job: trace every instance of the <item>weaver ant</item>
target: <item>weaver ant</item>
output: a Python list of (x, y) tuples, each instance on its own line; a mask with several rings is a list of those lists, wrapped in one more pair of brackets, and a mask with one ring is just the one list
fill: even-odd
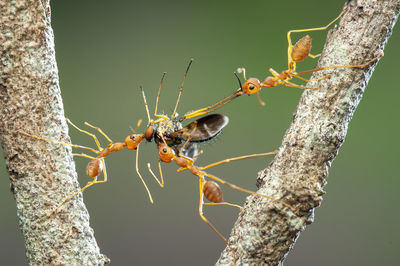
[[(162, 135), (161, 140), (158, 144), (159, 159), (166, 163), (170, 163), (173, 161), (180, 167), (177, 172), (187, 170), (191, 173), (199, 178), (199, 196), (200, 196), (198, 209), (201, 219), (208, 224), (213, 231), (225, 242), (233, 254), (236, 262), (236, 253), (230, 245), (228, 241), (203, 214), (203, 205), (225, 205), (237, 207), (240, 209), (242, 208), (238, 205), (222, 201), (222, 192), (219, 186), (215, 181), (225, 185), (233, 189), (272, 200), (279, 203), (293, 211), (294, 213), (296, 212), (294, 208), (288, 204), (278, 199), (243, 188), (230, 183), (218, 177), (203, 171), (206, 169), (214, 167), (228, 162), (250, 158), (276, 154), (276, 151), (266, 153), (254, 154), (230, 158), (202, 167), (196, 166), (194, 163), (197, 158), (202, 152), (201, 150), (196, 156), (192, 158), (185, 156), (182, 152), (190, 140), (196, 130), (197, 121), (195, 121), (189, 138), (181, 148), (177, 156), (174, 150), (167, 144)], [(204, 203), (204, 196), (211, 202), (208, 203)], [(210, 179), (212, 180), (206, 180), (206, 177)]]
[[(288, 69), (279, 73), (270, 67), (269, 71), (273, 76), (268, 76), (261, 82), (256, 78), (246, 78), (245, 68), (241, 67), (236, 71), (243, 74), (244, 82), (243, 86), (235, 71), (234, 73), (239, 82), (240, 88), (238, 89), (232, 94), (215, 104), (214, 107), (217, 108), (231, 101), (244, 94), (250, 95), (256, 93), (258, 102), (262, 105), (266, 105), (261, 99), (259, 95), (260, 90), (264, 87), (268, 88), (280, 85), (288, 87), (293, 87), (303, 89), (320, 89), (320, 87), (309, 87), (296, 84), (289, 81), (294, 77), (307, 82), (312, 81), (301, 77), (303, 75), (325, 70), (329, 69), (352, 68), (364, 68), (377, 61), (377, 60), (384, 55), (381, 53), (371, 60), (363, 64), (344, 66), (331, 66), (316, 68), (311, 70), (300, 72), (296, 72), (296, 63), (303, 61), (306, 57), (316, 58), (320, 56), (321, 54), (314, 55), (310, 53), (311, 47), (311, 38), (308, 34), (302, 38), (294, 45), (292, 45), (291, 34), (294, 33), (325, 30), (334, 23), (342, 16), (346, 9), (346, 6), (339, 15), (335, 19), (325, 26), (321, 27), (288, 31), (287, 35), (288, 43)], [(318, 79), (314, 79), (313, 81), (317, 81), (330, 78), (330, 74)]]

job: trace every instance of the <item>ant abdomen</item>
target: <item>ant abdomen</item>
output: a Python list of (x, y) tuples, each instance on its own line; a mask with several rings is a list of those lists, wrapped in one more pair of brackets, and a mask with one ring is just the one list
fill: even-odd
[(300, 62), (304, 60), (309, 54), (311, 49), (311, 43), (312, 41), (310, 36), (308, 35), (307, 35), (302, 38), (293, 46), (291, 56), (293, 61), (296, 62)]
[(203, 188), (203, 193), (207, 199), (211, 202), (218, 203), (222, 202), (222, 192), (219, 186), (216, 182), (212, 181), (206, 181)]
[(87, 170), (87, 176), (91, 177), (93, 178), (98, 176), (103, 170), (103, 163), (101, 158), (96, 158), (92, 160), (88, 163), (86, 170)]
[(310, 35), (307, 35), (305, 36), (299, 40), (297, 42), (293, 47), (292, 50), (292, 60), (297, 63), (302, 61), (310, 54), (311, 46), (311, 39)]

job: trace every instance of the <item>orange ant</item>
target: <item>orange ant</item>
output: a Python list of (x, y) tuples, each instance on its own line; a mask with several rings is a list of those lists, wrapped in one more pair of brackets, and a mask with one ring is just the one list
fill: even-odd
[[(364, 68), (377, 61), (384, 53), (380, 53), (379, 55), (363, 64), (344, 66), (331, 66), (323, 67), (301, 72), (296, 72), (296, 63), (303, 61), (306, 57), (316, 58), (320, 56), (321, 54), (314, 55), (310, 53), (311, 47), (311, 37), (307, 35), (302, 38), (293, 46), (291, 40), (291, 33), (295, 33), (325, 30), (334, 23), (344, 14), (346, 7), (344, 7), (342, 11), (335, 19), (325, 26), (321, 27), (288, 31), (287, 35), (288, 43), (288, 69), (279, 73), (270, 67), (269, 71), (272, 75), (265, 78), (263, 82), (261, 82), (255, 78), (246, 79), (245, 68), (238, 68), (237, 72), (242, 73), (245, 83), (238, 90), (235, 94), (246, 94), (248, 95), (257, 93), (257, 99), (261, 105), (266, 105), (259, 96), (259, 91), (264, 87), (270, 88), (278, 85), (282, 85), (288, 87), (293, 87), (303, 89), (319, 89), (322, 87), (311, 87), (298, 85), (289, 81), (294, 77), (307, 82), (311, 81), (300, 76), (328, 69), (351, 68)], [(330, 78), (330, 74), (317, 79), (313, 79), (312, 81), (317, 81)]]
[[(18, 131), (21, 134), (44, 141), (86, 150), (90, 151), (96, 154), (96, 157), (91, 156), (83, 153), (73, 155), (91, 159), (88, 164), (86, 170), (87, 176), (93, 178), (93, 181), (89, 181), (84, 187), (68, 196), (51, 211), (47, 216), (47, 219), (58, 210), (63, 204), (76, 195), (84, 191), (95, 184), (107, 182), (107, 174), (104, 160), (112, 151), (120, 151), (125, 147), (130, 150), (136, 150), (138, 155), (138, 146), (144, 138), (144, 134), (134, 134), (134, 133), (140, 125), (142, 121), (140, 120), (132, 133), (125, 138), (124, 142), (118, 142), (114, 143), (100, 128), (85, 122), (86, 125), (96, 130), (110, 142), (107, 147), (103, 149), (100, 145), (96, 135), (81, 129), (74, 124), (67, 118), (68, 123), (81, 132), (91, 136), (94, 140), (98, 149), (98, 150), (85, 146), (67, 143), (33, 135), (22, 131)], [(140, 178), (147, 191), (151, 202), (153, 202), (150, 191), (140, 173), (138, 172)], [(102, 171), (104, 175), (104, 180), (98, 180), (98, 177)]]
[[(199, 193), (200, 197), (198, 209), (201, 219), (208, 224), (211, 228), (227, 245), (232, 252), (236, 262), (236, 253), (230, 245), (227, 240), (203, 214), (203, 205), (226, 205), (241, 208), (240, 206), (232, 203), (222, 201), (222, 192), (219, 186), (215, 181), (225, 185), (233, 189), (265, 198), (279, 203), (295, 212), (294, 208), (288, 204), (280, 200), (275, 199), (267, 195), (262, 194), (237, 186), (204, 171), (206, 169), (210, 168), (233, 161), (249, 158), (271, 155), (276, 154), (276, 151), (265, 153), (247, 155), (227, 159), (201, 167), (194, 165), (194, 163), (197, 158), (202, 152), (201, 150), (195, 157), (191, 158), (181, 154), (185, 147), (189, 143), (191, 138), (196, 130), (197, 121), (194, 121), (193, 129), (189, 137), (179, 151), (178, 155), (175, 155), (175, 151), (165, 141), (163, 136), (161, 136), (161, 141), (158, 143), (159, 159), (166, 163), (171, 163), (173, 160), (180, 168), (176, 170), (179, 172), (186, 169), (199, 178)], [(204, 196), (211, 202), (208, 203), (204, 203)], [(212, 179), (213, 180), (206, 180), (205, 177)]]
[[(337, 17), (327, 25), (322, 27), (288, 31), (287, 35), (288, 43), (288, 69), (283, 71), (280, 73), (271, 68), (269, 70), (272, 75), (265, 78), (263, 82), (261, 82), (256, 78), (246, 78), (245, 69), (242, 67), (237, 70), (238, 73), (242, 73), (245, 81), (243, 85), (242, 85), (239, 77), (234, 73), (239, 82), (240, 88), (238, 89), (232, 94), (213, 105), (203, 109), (207, 112), (210, 108), (214, 110), (244, 94), (250, 95), (256, 93), (258, 101), (261, 105), (266, 105), (261, 99), (259, 95), (260, 90), (264, 87), (270, 88), (280, 85), (288, 87), (293, 87), (303, 89), (320, 89), (320, 87), (310, 87), (298, 85), (289, 81), (294, 77), (307, 82), (311, 81), (300, 76), (328, 69), (349, 68), (364, 68), (377, 61), (377, 60), (384, 55), (381, 53), (376, 57), (369, 61), (363, 64), (347, 66), (333, 66), (323, 67), (301, 72), (296, 72), (296, 63), (303, 61), (306, 57), (316, 58), (320, 56), (321, 54), (314, 55), (310, 53), (311, 47), (311, 38), (308, 34), (302, 38), (293, 46), (291, 39), (291, 33), (297, 33), (301, 32), (325, 30), (335, 22), (342, 16), (346, 9), (346, 6)], [(317, 81), (330, 78), (330, 74), (318, 79), (314, 79), (313, 81)], [(196, 114), (201, 113), (202, 108), (194, 113)]]

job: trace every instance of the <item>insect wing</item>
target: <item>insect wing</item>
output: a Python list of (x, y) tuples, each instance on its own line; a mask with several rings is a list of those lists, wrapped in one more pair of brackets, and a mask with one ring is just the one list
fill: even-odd
[(220, 114), (212, 114), (203, 117), (189, 124), (180, 130), (172, 133), (167, 137), (174, 139), (187, 140), (191, 136), (190, 142), (202, 142), (207, 141), (217, 136), (226, 125), (228, 124), (229, 120), (227, 116)]

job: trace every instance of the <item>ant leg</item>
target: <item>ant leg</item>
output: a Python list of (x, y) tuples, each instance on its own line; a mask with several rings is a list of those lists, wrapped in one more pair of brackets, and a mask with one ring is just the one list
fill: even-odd
[[(291, 75), (307, 82), (312, 81), (317, 81), (325, 79), (330, 78), (330, 74), (317, 79), (308, 80), (304, 78), (300, 77), (300, 75), (309, 74), (315, 72), (331, 69), (360, 68), (364, 68), (375, 62), (381, 57), (383, 56), (383, 53), (380, 53), (379, 55), (363, 64), (347, 66), (334, 66), (322, 67), (306, 71), (300, 72), (295, 73)], [(286, 80), (280, 82), (280, 85), (281, 84), (288, 87), (293, 87), (303, 89), (320, 89), (320, 87), (310, 87), (298, 85), (293, 83)]]
[[(197, 154), (192, 158), (191, 158), (193, 161), (194, 163), (196, 159), (202, 154), (203, 154), (203, 150), (199, 150), (201, 151)], [(180, 172), (189, 168), (186, 167), (181, 167), (175, 171)]]
[(316, 87), (309, 87), (295, 84), (291, 82), (287, 81), (283, 81), (281, 84), (284, 86), (289, 87), (291, 87), (303, 89), (318, 89), (322, 88), (320, 86)]
[(227, 202), (222, 202), (216, 203), (210, 202), (208, 203), (204, 203), (203, 205), (215, 206), (216, 205), (226, 205), (239, 208), (241, 211), (242, 207), (239, 205)]
[(270, 152), (266, 153), (254, 154), (241, 156), (230, 158), (214, 163), (207, 165), (203, 167), (199, 167), (200, 170), (203, 170), (214, 167), (221, 164), (227, 163), (233, 161), (245, 159), (249, 158), (258, 157), (264, 156), (273, 155), (277, 153), (276, 149), (275, 151)]
[(296, 75), (302, 75), (320, 71), (325, 70), (331, 69), (335, 69), (354, 68), (364, 68), (376, 62), (379, 58), (383, 56), (383, 53), (381, 52), (377, 56), (370, 60), (365, 63), (356, 65), (338, 66), (332, 66), (322, 67), (310, 70), (309, 71), (297, 72)]
[(327, 75), (317, 79), (306, 79), (298, 75), (298, 73), (294, 74), (293, 73), (291, 74), (294, 78), (295, 77), (306, 82), (314, 81), (318, 81), (330, 78), (331, 76), (332, 75)]
[(334, 23), (342, 16), (346, 9), (346, 7), (344, 7), (340, 14), (333, 20), (328, 24), (325, 26), (321, 27), (304, 29), (296, 30), (292, 30), (288, 31), (287, 35), (288, 43), (288, 66), (290, 70), (292, 68), (290, 68), (292, 60), (291, 59), (292, 48), (291, 37), (290, 38), (291, 33), (296, 33), (312, 31), (318, 31), (325, 30)]
[(63, 142), (58, 141), (46, 138), (33, 135), (30, 134), (23, 131), (18, 131), (20, 134), (44, 141), (58, 144), (68, 146), (75, 148), (77, 148), (87, 150), (92, 152), (96, 154), (97, 154), (100, 152), (89, 147)]
[(90, 159), (94, 159), (97, 158), (83, 153), (78, 154), (76, 153), (71, 154), (74, 156), (82, 157)]
[(164, 187), (163, 174), (162, 176), (161, 164), (159, 159), (158, 164), (160, 174), (160, 178), (159, 180), (151, 169), (151, 167), (150, 163), (147, 163), (147, 166), (149, 171), (154, 178), (160, 186), (162, 188)]
[(279, 77), (279, 73), (274, 70), (275, 69), (269, 68), (269, 72), (276, 78), (278, 78)]
[(208, 177), (214, 180), (231, 188), (236, 190), (244, 192), (250, 194), (259, 196), (279, 203), (283, 205), (288, 208), (294, 212), (296, 211), (292, 206), (280, 200), (274, 198), (270, 196), (262, 194), (237, 186), (226, 181), (213, 175), (209, 174), (205, 172), (202, 172), (203, 175)]
[[(63, 205), (69, 200), (73, 198), (75, 196), (80, 193), (82, 193), (88, 188), (96, 184), (102, 183), (106, 183), (107, 181), (107, 176), (104, 159), (102, 159), (103, 167), (104, 165), (103, 171), (104, 175), (104, 179), (99, 181), (98, 181), (96, 176), (93, 181), (89, 181), (84, 187), (68, 196), (47, 215), (47, 218), (49, 218)], [(91, 156), (87, 157), (90, 158), (90, 157)], [(87, 156), (82, 156), (85, 157)]]
[(141, 145), (138, 145), (136, 151), (136, 171), (145, 188), (147, 192), (151, 203), (153, 204), (154, 202), (151, 195), (150, 191), (145, 182), (142, 176), (139, 171), (138, 164), (139, 150), (139, 146)]
[(200, 197), (198, 211), (199, 209), (199, 214), (202, 220), (209, 225), (210, 228), (223, 240), (232, 252), (234, 256), (234, 261), (236, 261), (237, 260), (236, 253), (229, 244), (226, 238), (213, 226), (211, 222), (209, 222), (207, 218), (204, 216), (203, 211), (204, 200), (203, 197), (203, 184), (204, 180), (203, 178), (199, 176), (199, 187)]
[(321, 55), (321, 53), (317, 54), (318, 55), (314, 55), (310, 53), (308, 55), (309, 57), (314, 59), (320, 57)]
[(87, 122), (84, 123), (84, 124), (96, 130), (107, 139), (110, 143), (111, 145), (113, 142), (102, 130), (98, 127), (94, 126)]
[(90, 136), (94, 139), (95, 142), (97, 147), (98, 147), (99, 151), (103, 150), (102, 149), (98, 140), (96, 136), (96, 135), (93, 134), (85, 130), (83, 130), (78, 127), (67, 118), (66, 117), (67, 122), (79, 131), (86, 134)]

